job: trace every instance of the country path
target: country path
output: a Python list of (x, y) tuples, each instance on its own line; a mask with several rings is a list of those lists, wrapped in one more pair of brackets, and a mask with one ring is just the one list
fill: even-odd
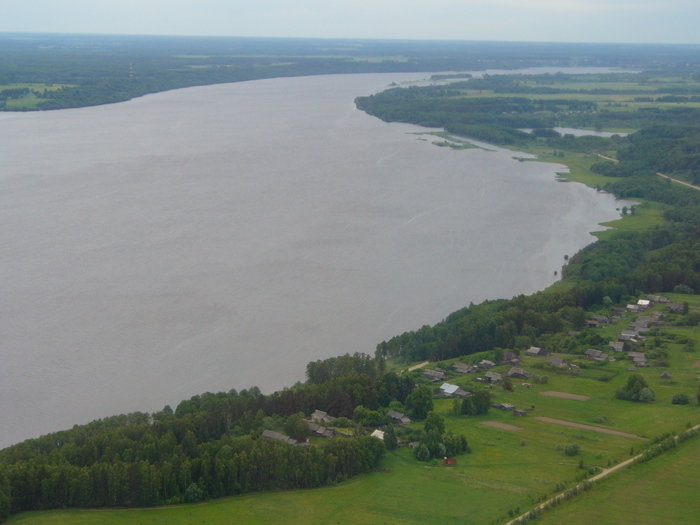
[[(593, 483), (605, 478), (617, 471), (634, 463), (642, 457), (644, 453), (640, 453), (609, 468), (603, 470), (597, 474), (572, 487), (581, 489), (587, 483)], [(508, 521), (505, 525), (515, 525), (520, 519), (524, 518), (533, 511), (541, 511), (555, 502), (564, 499), (567, 491), (572, 489), (568, 489), (546, 500), (535, 507)], [(697, 424), (688, 431), (696, 431), (700, 430), (700, 424)]]

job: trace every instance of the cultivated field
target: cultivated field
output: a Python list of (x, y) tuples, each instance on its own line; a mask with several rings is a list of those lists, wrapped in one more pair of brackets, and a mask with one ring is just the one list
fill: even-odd
[(700, 515), (700, 502), (694, 490), (700, 485), (700, 471), (697, 467), (700, 460), (700, 442), (697, 438), (683, 444), (678, 448), (648, 462), (623, 471), (598, 485), (592, 490), (551, 511), (544, 513), (536, 523), (544, 525), (552, 525), (564, 523), (572, 525), (596, 523), (600, 525), (630, 523), (656, 525), (696, 524)]

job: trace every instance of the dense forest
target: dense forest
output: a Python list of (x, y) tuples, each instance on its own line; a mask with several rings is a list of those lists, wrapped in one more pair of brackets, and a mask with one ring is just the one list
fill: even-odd
[[(375, 412), (381, 423), (386, 423), (386, 416), (376, 411), (392, 402), (405, 403), (414, 389), (413, 381), (391, 374), (361, 373), (337, 369), (324, 382), (302, 384), (268, 395), (262, 395), (258, 389), (199, 395), (180, 403), (173, 412), (169, 406), (154, 414), (136, 413), (112, 417), (15, 445), (0, 452), (0, 517), (24, 510), (65, 507), (140, 506), (194, 501), (254, 491), (314, 487), (343, 480), (376, 467), (385, 449), (381, 441), (363, 434), (360, 417), (370, 417)], [(261, 437), (264, 429), (280, 429), (302, 440), (310, 434), (308, 425), (300, 418), (317, 408), (346, 419), (346, 426), (356, 427), (350, 418), (354, 417), (361, 430), (348, 432), (355, 436), (321, 440), (308, 446), (296, 446)], [(347, 364), (367, 362), (367, 355), (342, 357)], [(315, 363), (314, 367), (336, 368), (333, 359), (325, 363)], [(425, 417), (430, 406), (421, 406)]]

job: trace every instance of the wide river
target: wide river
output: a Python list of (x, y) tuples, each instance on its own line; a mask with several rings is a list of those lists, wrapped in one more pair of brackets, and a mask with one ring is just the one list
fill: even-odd
[(0, 446), (109, 415), (137, 410), (155, 411), (198, 393), (258, 386), (268, 392), (304, 379), (306, 362), (350, 352), (373, 352), (377, 343), (403, 331), (436, 322), (464, 304), (539, 290), (554, 281), (565, 257), (590, 242), (597, 223), (617, 217), (615, 198), (577, 184), (556, 182), (557, 165), (513, 160), (512, 153), (495, 148), (458, 151), (435, 146), (416, 126), (384, 123), (354, 108), (353, 98), (414, 78), (418, 74), (376, 74), (275, 79), (170, 91), (114, 105), (49, 112), (0, 115), (0, 284)]

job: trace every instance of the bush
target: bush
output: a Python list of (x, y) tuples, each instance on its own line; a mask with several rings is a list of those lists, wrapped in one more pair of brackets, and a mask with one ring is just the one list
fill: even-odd
[(681, 405), (685, 405), (689, 404), (690, 401), (688, 395), (683, 393), (678, 393), (673, 396), (672, 400), (672, 404)]
[(627, 385), (617, 390), (616, 395), (617, 398), (626, 400), (646, 402), (653, 402), (655, 398), (655, 392), (649, 388), (645, 379), (640, 374), (632, 374), (628, 380)]
[(641, 390), (639, 396), (639, 401), (647, 403), (653, 402), (655, 399), (655, 394), (653, 390), (647, 387)]
[(573, 444), (566, 445), (563, 450), (565, 455), (568, 456), (574, 456), (578, 454), (580, 449), (578, 444), (573, 443)]

